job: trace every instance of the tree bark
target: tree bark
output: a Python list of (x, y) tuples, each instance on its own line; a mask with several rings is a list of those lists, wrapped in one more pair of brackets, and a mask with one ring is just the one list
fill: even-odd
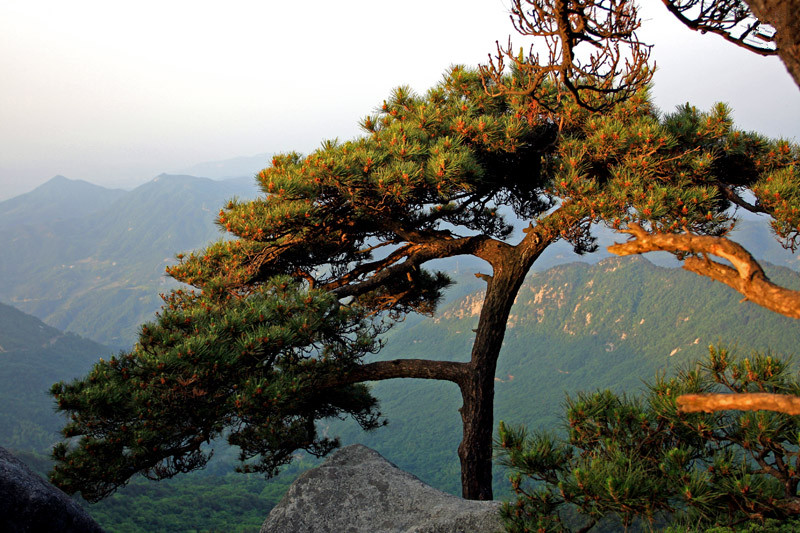
[(497, 362), (502, 345), (511, 308), (527, 273), (535, 261), (553, 239), (544, 239), (532, 233), (516, 247), (503, 245), (479, 255), (493, 266), (493, 276), (480, 275), (487, 281), (486, 294), (480, 314), (469, 365), (471, 370), (468, 378), (461, 386), (463, 404), (460, 410), (463, 426), (463, 437), (458, 449), (461, 466), (462, 494), (465, 499), (478, 500), (493, 500), (492, 483), (492, 455), (494, 381)]
[(336, 384), (353, 383), (368, 381), (375, 381), (398, 378), (408, 378), (429, 379), (449, 381), (459, 384), (467, 378), (470, 368), (467, 363), (421, 359), (396, 359), (398, 360), (380, 361), (361, 365), (349, 373), (346, 380)]
[(492, 500), (493, 405), (496, 367), (502, 345), (511, 308), (529, 270), (544, 250), (560, 236), (558, 229), (560, 222), (572, 212), (564, 207), (548, 217), (548, 223), (529, 228), (523, 241), (515, 246), (483, 237), (470, 238), (455, 242), (456, 252), (467, 253), (485, 260), (492, 265), (494, 275), (475, 274), (488, 282), (469, 363), (417, 359), (402, 359), (370, 363), (359, 366), (334, 382), (320, 384), (320, 386), (333, 386), (351, 383), (399, 378), (416, 378), (452, 381), (459, 386), (462, 396), (462, 406), (459, 410), (463, 426), (463, 438), (457, 450), (461, 464), (462, 497), (473, 500)]
[(800, 397), (781, 394), (759, 393), (741, 393), (737, 394), (685, 394), (677, 397), (679, 412), (710, 412), (726, 410), (767, 410), (780, 412), (792, 415), (800, 415)]
[(777, 52), (782, 61), (798, 87), (800, 87), (800, 0), (746, 0), (753, 13), (758, 19), (771, 25), (776, 31), (776, 38)]

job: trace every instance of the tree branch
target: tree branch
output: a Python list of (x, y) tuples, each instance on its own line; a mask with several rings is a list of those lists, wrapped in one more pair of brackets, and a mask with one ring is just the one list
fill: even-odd
[(710, 412), (726, 410), (742, 410), (746, 411), (763, 410), (777, 411), (791, 415), (800, 415), (800, 397), (781, 394), (759, 393), (743, 393), (739, 394), (686, 394), (677, 397), (678, 408), (680, 412)]
[(702, 33), (709, 32), (717, 34), (736, 45), (761, 55), (778, 55), (796, 84), (800, 87), (800, 16), (800, 0), (709, 0), (661, 0), (667, 9), (686, 26)]
[[(458, 255), (471, 254), (476, 255), (478, 250), (488, 241), (493, 241), (481, 235), (462, 238), (444, 240), (437, 242), (429, 242), (422, 244), (414, 244), (404, 247), (398, 257), (392, 259), (393, 264), (378, 271), (368, 279), (356, 283), (344, 284), (350, 278), (344, 278), (325, 285), (324, 288), (335, 294), (339, 298), (361, 295), (386, 285), (389, 279), (405, 276), (416, 269), (422, 264), (430, 260)], [(405, 254), (406, 260), (401, 262), (397, 262)]]
[[(551, 112), (563, 93), (569, 93), (579, 105), (594, 111), (610, 109), (615, 104), (626, 99), (650, 81), (654, 71), (648, 67), (651, 46), (641, 42), (636, 35), (640, 21), (635, 3), (624, 0), (512, 0), (511, 5), (511, 20), (516, 30), (522, 35), (539, 39), (549, 51), (549, 60), (541, 60), (532, 44), (526, 59), (522, 53), (515, 55), (510, 41), (505, 49), (498, 43), (496, 56), (490, 56), (488, 65), (480, 66), (486, 89), (490, 94), (507, 94), (530, 95)], [(519, 72), (510, 85), (502, 80), (507, 60)], [(551, 88), (556, 88), (555, 99), (550, 92)], [(579, 51), (581, 44), (592, 45)], [(551, 86), (546, 80), (555, 81)]]
[[(773, 311), (791, 318), (800, 319), (800, 291), (791, 290), (772, 283), (756, 260), (740, 245), (724, 237), (700, 236), (687, 233), (681, 234), (651, 234), (635, 223), (630, 225), (629, 229), (621, 232), (631, 234), (634, 238), (625, 243), (616, 243), (608, 248), (609, 252), (622, 256), (647, 253), (652, 251), (685, 252), (707, 256), (703, 258), (691, 256), (684, 260), (684, 269), (724, 283), (744, 295), (746, 299)], [(733, 267), (708, 259), (707, 254), (718, 256), (730, 262)]]
[(348, 372), (334, 377), (328, 377), (314, 384), (321, 388), (333, 387), (369, 381), (380, 381), (390, 379), (405, 378), (428, 379), (450, 381), (459, 385), (471, 374), (472, 368), (469, 363), (420, 359), (397, 359), (386, 361), (378, 361), (357, 366)]
[(398, 360), (381, 361), (364, 364), (349, 374), (361, 381), (375, 381), (398, 378), (409, 378), (443, 380), (450, 381), (458, 384), (469, 375), (471, 368), (469, 363), (420, 359), (396, 359)]
[(690, 29), (704, 33), (709, 32), (716, 34), (730, 42), (755, 53), (766, 56), (778, 54), (774, 42), (774, 29), (765, 24), (752, 14), (743, 3), (737, 0), (662, 0), (663, 4), (676, 18)]
[(800, 88), (800, 18), (798, 14), (800, 10), (800, 0), (748, 0), (747, 2), (752, 12), (758, 19), (768, 23), (777, 31), (775, 38), (778, 54), (795, 83)]

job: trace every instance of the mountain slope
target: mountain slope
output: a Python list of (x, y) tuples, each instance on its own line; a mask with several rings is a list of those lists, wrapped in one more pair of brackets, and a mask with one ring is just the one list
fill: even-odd
[(83, 375), (100, 356), (109, 352), (109, 348), (72, 334), (62, 332), (45, 324), (41, 321), (10, 306), (0, 303), (0, 446), (46, 453), (58, 437), (57, 432), (63, 424), (63, 419), (55, 413), (48, 391), (53, 383), (60, 380), (67, 380)]
[[(773, 314), (749, 302), (739, 303), (740, 295), (725, 286), (682, 270), (657, 267), (641, 257), (606, 259), (594, 265), (574, 263), (531, 274), (513, 307), (496, 375), (495, 419), (551, 429), (559, 423), (565, 393), (606, 388), (634, 392), (659, 372), (671, 373), (687, 362), (705, 356), (708, 345), (722, 341), (736, 344), (746, 354), (753, 348), (791, 355), (800, 345), (800, 322)], [(361, 442), (378, 450), (390, 460), (437, 487), (459, 493), (459, 470), (456, 448), (460, 440), (459, 394), (456, 385), (420, 380), (395, 380), (376, 383), (373, 389), (390, 424), (368, 435), (349, 424), (332, 424), (328, 431), (341, 434), (345, 442)], [(435, 318), (397, 326), (387, 337), (387, 345), (378, 358), (419, 357), (466, 361), (469, 355), (482, 294), (470, 294), (442, 308)], [(769, 268), (769, 274), (778, 282), (800, 289), (800, 275), (785, 268)], [(508, 489), (501, 472), (497, 469), (496, 490)]]
[[(565, 393), (606, 388), (635, 392), (658, 371), (671, 373), (680, 365), (704, 354), (708, 344), (723, 340), (738, 343), (741, 350), (772, 348), (776, 352), (788, 353), (800, 346), (800, 323), (776, 315), (750, 303), (739, 303), (739, 295), (727, 287), (681, 270), (657, 267), (640, 257), (607, 259), (593, 265), (574, 263), (530, 274), (513, 309), (496, 376), (495, 420), (552, 428), (558, 423)], [(456, 452), (461, 433), (458, 390), (452, 383), (402, 379), (375, 383), (373, 389), (390, 424), (367, 435), (350, 422), (331, 421), (322, 431), (343, 437), (343, 444), (358, 442), (371, 446), (395, 463), (434, 486), (455, 493), (459, 492), (459, 465)], [(171, 490), (220, 495), (204, 487), (224, 485), (245, 507), (259, 500), (267, 509), (286, 487), (287, 477), (265, 484), (244, 476), (216, 477), (231, 469), (230, 462), (217, 460), (203, 473), (174, 479), (175, 485), (138, 482), (90, 510), (109, 528), (124, 524), (132, 531), (148, 531), (173, 525), (182, 503), (169, 497)], [(409, 319), (388, 333), (386, 347), (376, 358), (425, 357), (455, 360), (467, 360), (482, 296), (478, 293), (460, 294), (433, 318)], [(50, 409), (50, 400), (42, 391), (62, 375), (42, 378), (43, 386), (30, 387), (40, 391), (23, 401), (37, 412), (29, 415), (16, 406), (20, 420), (35, 420)], [(47, 434), (24, 424), (16, 430), (14, 444), (30, 438), (38, 450), (47, 440)], [(54, 331), (38, 321), (30, 325), (10, 326), (7, 331), (42, 331), (40, 336), (25, 333), (36, 343), (47, 342)], [(800, 287), (800, 275), (785, 268), (769, 268), (774, 280), (794, 288)], [(0, 392), (9, 388), (11, 397), (24, 391), (12, 388), (37, 378), (12, 369), (16, 384), (10, 377), (0, 382)], [(134, 519), (129, 510), (154, 508), (157, 502), (165, 516)], [(496, 467), (495, 492), (499, 498), (509, 489), (502, 470)], [(52, 360), (23, 360), (41, 369), (53, 364)], [(19, 315), (0, 314), (0, 323), (14, 324)], [(19, 345), (0, 330), (0, 344)], [(233, 450), (223, 448), (216, 457), (231, 457)], [(288, 469), (291, 476), (298, 472), (297, 466)]]
[[(0, 257), (0, 298), (60, 329), (72, 331), (109, 345), (123, 347), (132, 345), (140, 323), (150, 319), (161, 303), (158, 294), (171, 285), (164, 275), (164, 266), (173, 261), (176, 253), (200, 247), (222, 236), (213, 221), (224, 201), (234, 196), (251, 197), (256, 194), (253, 179), (216, 181), (188, 176), (161, 176), (123, 195), (113, 202), (83, 216), (59, 221), (50, 221), (33, 207), (27, 217), (32, 223), (0, 226), (0, 247), (5, 251)], [(67, 185), (82, 189), (83, 185), (71, 181)]]

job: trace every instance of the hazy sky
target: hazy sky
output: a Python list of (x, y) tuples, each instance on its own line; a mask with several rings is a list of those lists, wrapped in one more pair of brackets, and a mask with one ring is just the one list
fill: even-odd
[[(31, 190), (57, 174), (108, 186), (134, 186), (162, 172), (174, 171), (202, 162), (286, 150), (309, 152), (327, 137), (350, 138), (358, 134), (357, 121), (381, 103), (392, 87), (406, 83), (421, 93), (439, 80), (445, 68), (454, 63), (473, 65), (484, 61), (497, 39), (504, 43), (512, 32), (504, 0), (408, 0), (401, 2), (362, 0), (286, 2), (229, 0), (220, 2), (170, 0), (123, 2), (76, 0), (2, 0), (0, 10), (0, 200)], [(665, 111), (687, 101), (704, 108), (718, 100), (728, 102), (740, 127), (800, 141), (800, 93), (778, 59), (753, 55), (710, 35), (703, 36), (682, 28), (656, 0), (644, 0), (646, 21), (642, 36), (656, 45), (653, 55), (658, 65), (654, 92), (657, 104)]]

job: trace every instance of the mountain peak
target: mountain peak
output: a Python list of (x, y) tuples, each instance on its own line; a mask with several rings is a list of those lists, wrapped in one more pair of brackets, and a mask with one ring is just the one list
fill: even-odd
[(161, 173), (152, 179), (150, 183), (165, 182), (163, 181), (178, 182), (205, 182), (216, 181), (206, 177), (182, 174), (175, 174)]
[(33, 224), (79, 217), (110, 205), (116, 199), (126, 193), (121, 189), (110, 189), (81, 180), (73, 180), (61, 175), (56, 176), (29, 192), (4, 201), (0, 203), (0, 227), (9, 227), (18, 225)]

